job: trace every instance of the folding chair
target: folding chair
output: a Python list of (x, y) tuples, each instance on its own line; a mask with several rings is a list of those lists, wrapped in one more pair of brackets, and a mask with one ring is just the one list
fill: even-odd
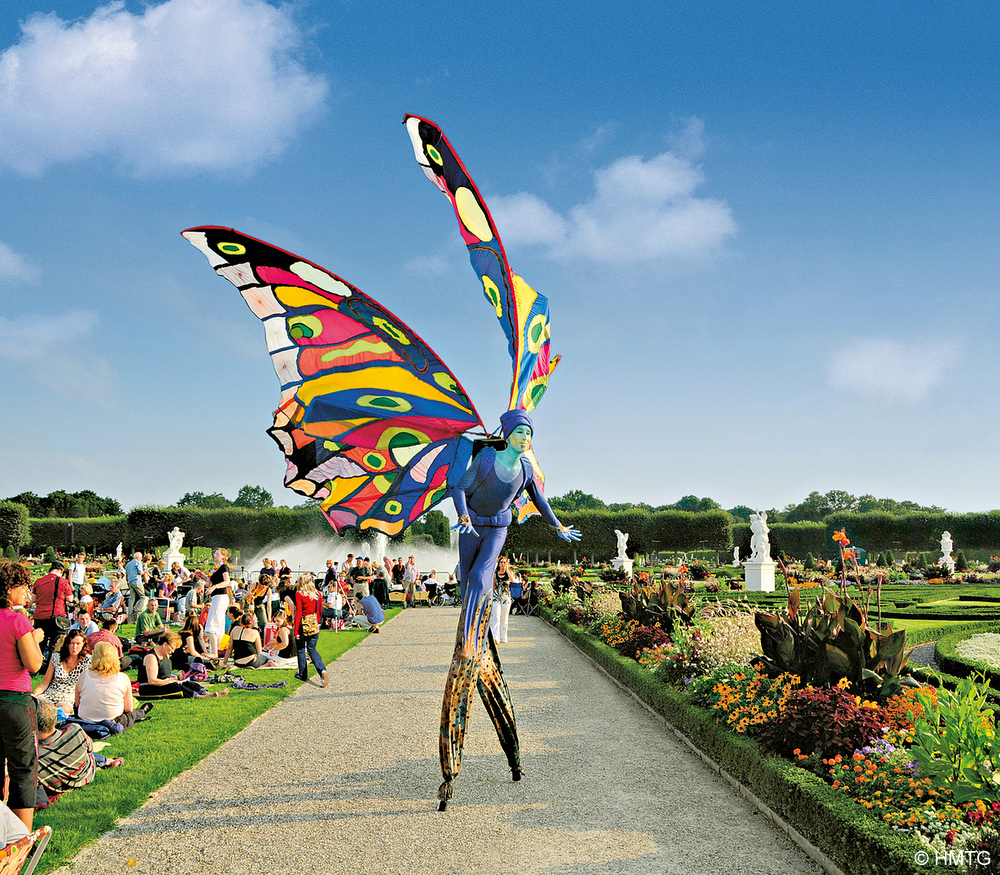
[(51, 827), (43, 826), (19, 840), (0, 849), (0, 875), (30, 875), (34, 872), (40, 857), (48, 843), (52, 832)]
[(537, 614), (538, 598), (538, 593), (537, 586), (533, 586), (529, 584), (524, 590), (522, 598), (522, 612), (527, 616), (532, 616)]
[(512, 601), (512, 613), (515, 608), (518, 613), (525, 613), (524, 607), (521, 602), (523, 595), (523, 585), (519, 580), (510, 584), (510, 594)]

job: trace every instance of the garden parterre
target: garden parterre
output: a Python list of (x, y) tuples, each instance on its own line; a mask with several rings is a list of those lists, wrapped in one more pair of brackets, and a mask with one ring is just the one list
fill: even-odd
[[(556, 596), (542, 588), (550, 608), (650, 671), (657, 678), (686, 695), (732, 732), (754, 738), (766, 752), (781, 756), (823, 778), (830, 787), (856, 803), (864, 816), (876, 818), (894, 830), (914, 836), (936, 854), (967, 861), (972, 872), (987, 858), (1000, 865), (1000, 770), (994, 775), (993, 758), (1000, 755), (995, 716), (987, 698), (988, 683), (984, 677), (966, 678), (956, 690), (888, 685), (881, 699), (842, 676), (837, 683), (805, 685), (795, 673), (767, 674), (759, 658), (761, 641), (750, 606), (730, 603), (730, 610), (715, 616), (700, 610), (691, 624), (675, 623), (670, 636), (655, 624), (647, 626), (616, 611), (617, 591), (602, 591), (598, 597)], [(833, 590), (820, 586), (802, 600)], [(971, 658), (983, 660), (981, 644)], [(882, 606), (868, 603), (872, 616)], [(856, 599), (864, 606), (864, 589)]]

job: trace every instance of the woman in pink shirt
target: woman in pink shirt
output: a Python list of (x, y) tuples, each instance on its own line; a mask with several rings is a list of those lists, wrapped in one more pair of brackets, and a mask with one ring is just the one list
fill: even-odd
[(36, 757), (36, 709), (31, 694), (31, 674), (39, 671), (43, 662), (39, 643), (44, 635), (41, 629), (34, 629), (25, 614), (14, 609), (24, 605), (31, 595), (31, 576), (24, 566), (8, 560), (0, 560), (0, 765), (5, 761), (9, 778), (8, 806), (30, 831), (32, 827), (36, 793), (37, 762)]

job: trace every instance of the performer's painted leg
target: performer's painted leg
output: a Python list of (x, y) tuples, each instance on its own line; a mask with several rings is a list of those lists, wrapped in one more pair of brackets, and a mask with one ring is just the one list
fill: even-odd
[(477, 686), (481, 697), (497, 732), (501, 746), (505, 753), (515, 781), (520, 780), (522, 772), (519, 754), (519, 745), (513, 704), (503, 674), (495, 642), (490, 633), (482, 658)]
[(443, 811), (453, 794), (453, 781), (460, 771), (462, 750), (472, 703), (479, 676), (484, 639), (488, 632), (488, 622), (491, 601), (488, 597), (485, 601), (486, 618), (473, 631), (478, 630), (478, 637), (467, 637), (463, 634), (464, 620), (467, 609), (464, 605), (461, 614), (454, 655), (448, 674), (443, 702), (439, 745), (442, 773), (444, 780), (438, 791), (439, 809)]
[(471, 705), (478, 679), (489, 628), (493, 576), (497, 559), (506, 538), (506, 528), (483, 526), (480, 535), (464, 534), (459, 537), (463, 606), (460, 616), (454, 655), (447, 679), (441, 717), (440, 752), (443, 780), (438, 792), (439, 810), (444, 810), (453, 793), (453, 782), (460, 769), (461, 755)]

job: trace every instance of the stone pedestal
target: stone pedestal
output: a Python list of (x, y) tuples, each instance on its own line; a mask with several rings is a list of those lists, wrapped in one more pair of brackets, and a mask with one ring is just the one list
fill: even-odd
[(612, 567), (616, 570), (625, 570), (627, 578), (632, 580), (633, 574), (633, 566), (634, 560), (629, 558), (614, 558), (612, 561)]
[(773, 592), (775, 588), (775, 573), (776, 563), (770, 561), (762, 562), (756, 562), (748, 559), (744, 564), (746, 591), (760, 591)]
[(161, 558), (165, 563), (165, 571), (169, 573), (175, 561), (179, 565), (182, 570), (185, 566), (185, 555), (179, 551), (171, 551), (169, 549), (162, 554)]

